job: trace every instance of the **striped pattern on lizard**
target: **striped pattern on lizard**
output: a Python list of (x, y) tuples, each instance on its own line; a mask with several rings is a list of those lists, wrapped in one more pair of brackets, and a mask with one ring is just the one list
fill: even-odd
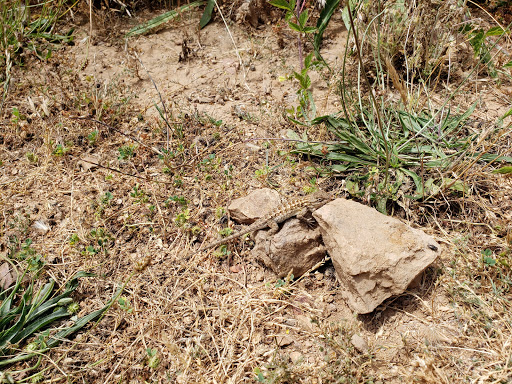
[(311, 213), (333, 199), (330, 193), (319, 191), (312, 194), (290, 200), (285, 202), (277, 209), (269, 213), (256, 221), (247, 227), (227, 237), (210, 243), (191, 253), (190, 256), (203, 251), (211, 249), (231, 241), (244, 235), (250, 233), (267, 228), (270, 228), (268, 235), (271, 236), (278, 232), (280, 224), (293, 217), (296, 217), (300, 219), (305, 218), (308, 213)]

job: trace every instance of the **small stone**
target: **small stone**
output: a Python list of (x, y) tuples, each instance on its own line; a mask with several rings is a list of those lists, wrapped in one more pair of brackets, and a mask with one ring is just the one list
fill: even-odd
[(285, 336), (277, 336), (276, 340), (278, 345), (281, 347), (284, 347), (290, 345), (294, 342), (294, 339), (291, 337), (287, 335), (283, 335)]
[(246, 147), (251, 151), (256, 152), (260, 151), (262, 148), (260, 146), (250, 143), (246, 143)]
[(366, 341), (360, 336), (358, 334), (354, 334), (351, 339), (351, 343), (354, 347), (359, 353), (367, 353), (368, 349), (368, 345)]
[(302, 355), (301, 353), (297, 351), (292, 351), (289, 356), (293, 364), (296, 364), (302, 360)]
[(291, 327), (295, 327), (297, 324), (297, 320), (293, 319), (286, 319), (284, 322), (284, 324)]

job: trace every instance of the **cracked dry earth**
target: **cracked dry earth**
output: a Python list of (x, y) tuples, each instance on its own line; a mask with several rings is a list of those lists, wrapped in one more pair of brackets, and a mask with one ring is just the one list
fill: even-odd
[[(222, 259), (211, 253), (197, 254), (189, 263), (183, 258), (197, 242), (212, 241), (224, 222), (222, 209), (232, 200), (262, 186), (278, 187), (283, 195), (295, 195), (317, 175), (310, 163), (287, 155), (287, 142), (262, 138), (282, 138), (288, 128), (300, 131), (283, 117), (284, 110), (295, 105), (296, 84), (279, 79), (297, 68), (296, 42), (292, 34), (267, 27), (256, 30), (242, 25), (229, 25), (234, 42), (223, 24), (216, 22), (197, 33), (198, 14), (188, 14), (181, 22), (154, 34), (130, 40), (126, 46), (118, 41), (87, 45), (85, 30), (78, 31), (77, 45), (64, 50), (20, 80), (8, 103), (30, 116), (32, 122), (20, 125), (18, 136), (6, 134), (3, 145), (2, 207), (6, 229), (1, 252), (6, 253), (8, 238), (31, 239), (50, 266), (47, 273), (61, 285), (78, 270), (94, 271), (98, 277), (82, 282), (78, 298), (82, 316), (102, 306), (134, 271), (123, 294), (128, 305), (115, 305), (97, 325), (51, 353), (55, 366), (45, 360), (46, 376), (64, 382), (67, 375), (78, 382), (169, 382), (186, 383), (255, 382), (255, 375), (274, 373), (281, 381), (332, 382), (343, 376), (350, 382), (464, 381), (468, 370), (486, 370), (486, 348), (465, 347), (461, 342), (468, 339), (458, 311), (441, 285), (438, 268), (451, 260), (449, 241), (429, 227), (423, 229), (445, 244), (441, 259), (412, 293), (389, 300), (373, 314), (356, 317), (344, 303), (330, 262), (300, 280), (286, 285), (256, 261), (247, 258), (250, 243), (244, 240), (230, 245), (231, 257)], [(338, 66), (347, 34), (337, 14), (326, 33), (323, 54), (327, 61)], [(334, 87), (328, 88), (317, 73), (312, 73), (314, 95), (320, 115), (339, 111), (340, 105)], [(154, 106), (163, 99), (173, 132), (168, 142), (165, 124)], [(122, 160), (119, 148), (135, 144), (135, 157)], [(336, 189), (336, 181), (320, 178), (317, 183), (324, 189)], [(174, 156), (161, 160), (154, 147), (173, 150)], [(49, 224), (50, 232), (40, 232), (32, 225), (38, 219)], [(70, 149), (63, 157), (53, 154), (57, 143)], [(152, 367), (147, 350), (155, 350), (160, 363)], [(90, 115), (113, 128), (75, 117)], [(87, 252), (87, 246), (98, 247), (100, 237), (103, 245), (95, 253)], [(97, 129), (99, 136), (93, 145), (88, 136)], [(37, 154), (37, 161), (27, 161), (26, 152)], [(81, 241), (76, 245), (68, 241), (75, 233)], [(313, 134), (320, 140), (327, 135), (321, 129)], [(286, 47), (278, 47), (282, 36)], [(505, 107), (499, 104), (491, 114)]]

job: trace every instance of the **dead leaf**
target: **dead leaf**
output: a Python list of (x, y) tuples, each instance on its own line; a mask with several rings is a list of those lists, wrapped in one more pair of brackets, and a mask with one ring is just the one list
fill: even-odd
[(239, 264), (235, 265), (234, 265), (230, 267), (230, 272), (234, 273), (238, 273), (242, 271), (243, 269), (243, 267)]
[(11, 286), (16, 280), (14, 274), (10, 269), (10, 265), (6, 262), (1, 265), (0, 266), (0, 288), (1, 290), (5, 290)]

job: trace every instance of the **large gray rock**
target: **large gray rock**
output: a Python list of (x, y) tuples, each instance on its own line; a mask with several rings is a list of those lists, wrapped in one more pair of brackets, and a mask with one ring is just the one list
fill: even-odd
[(421, 230), (415, 229), (394, 218), (386, 216), (371, 208), (350, 200), (338, 199), (316, 210), (313, 215), (319, 224), (327, 250), (331, 257), (343, 289), (342, 293), (351, 309), (361, 314), (371, 312), (387, 298), (404, 292), (412, 281), (428, 267), (436, 258), (439, 252), (439, 244)]

